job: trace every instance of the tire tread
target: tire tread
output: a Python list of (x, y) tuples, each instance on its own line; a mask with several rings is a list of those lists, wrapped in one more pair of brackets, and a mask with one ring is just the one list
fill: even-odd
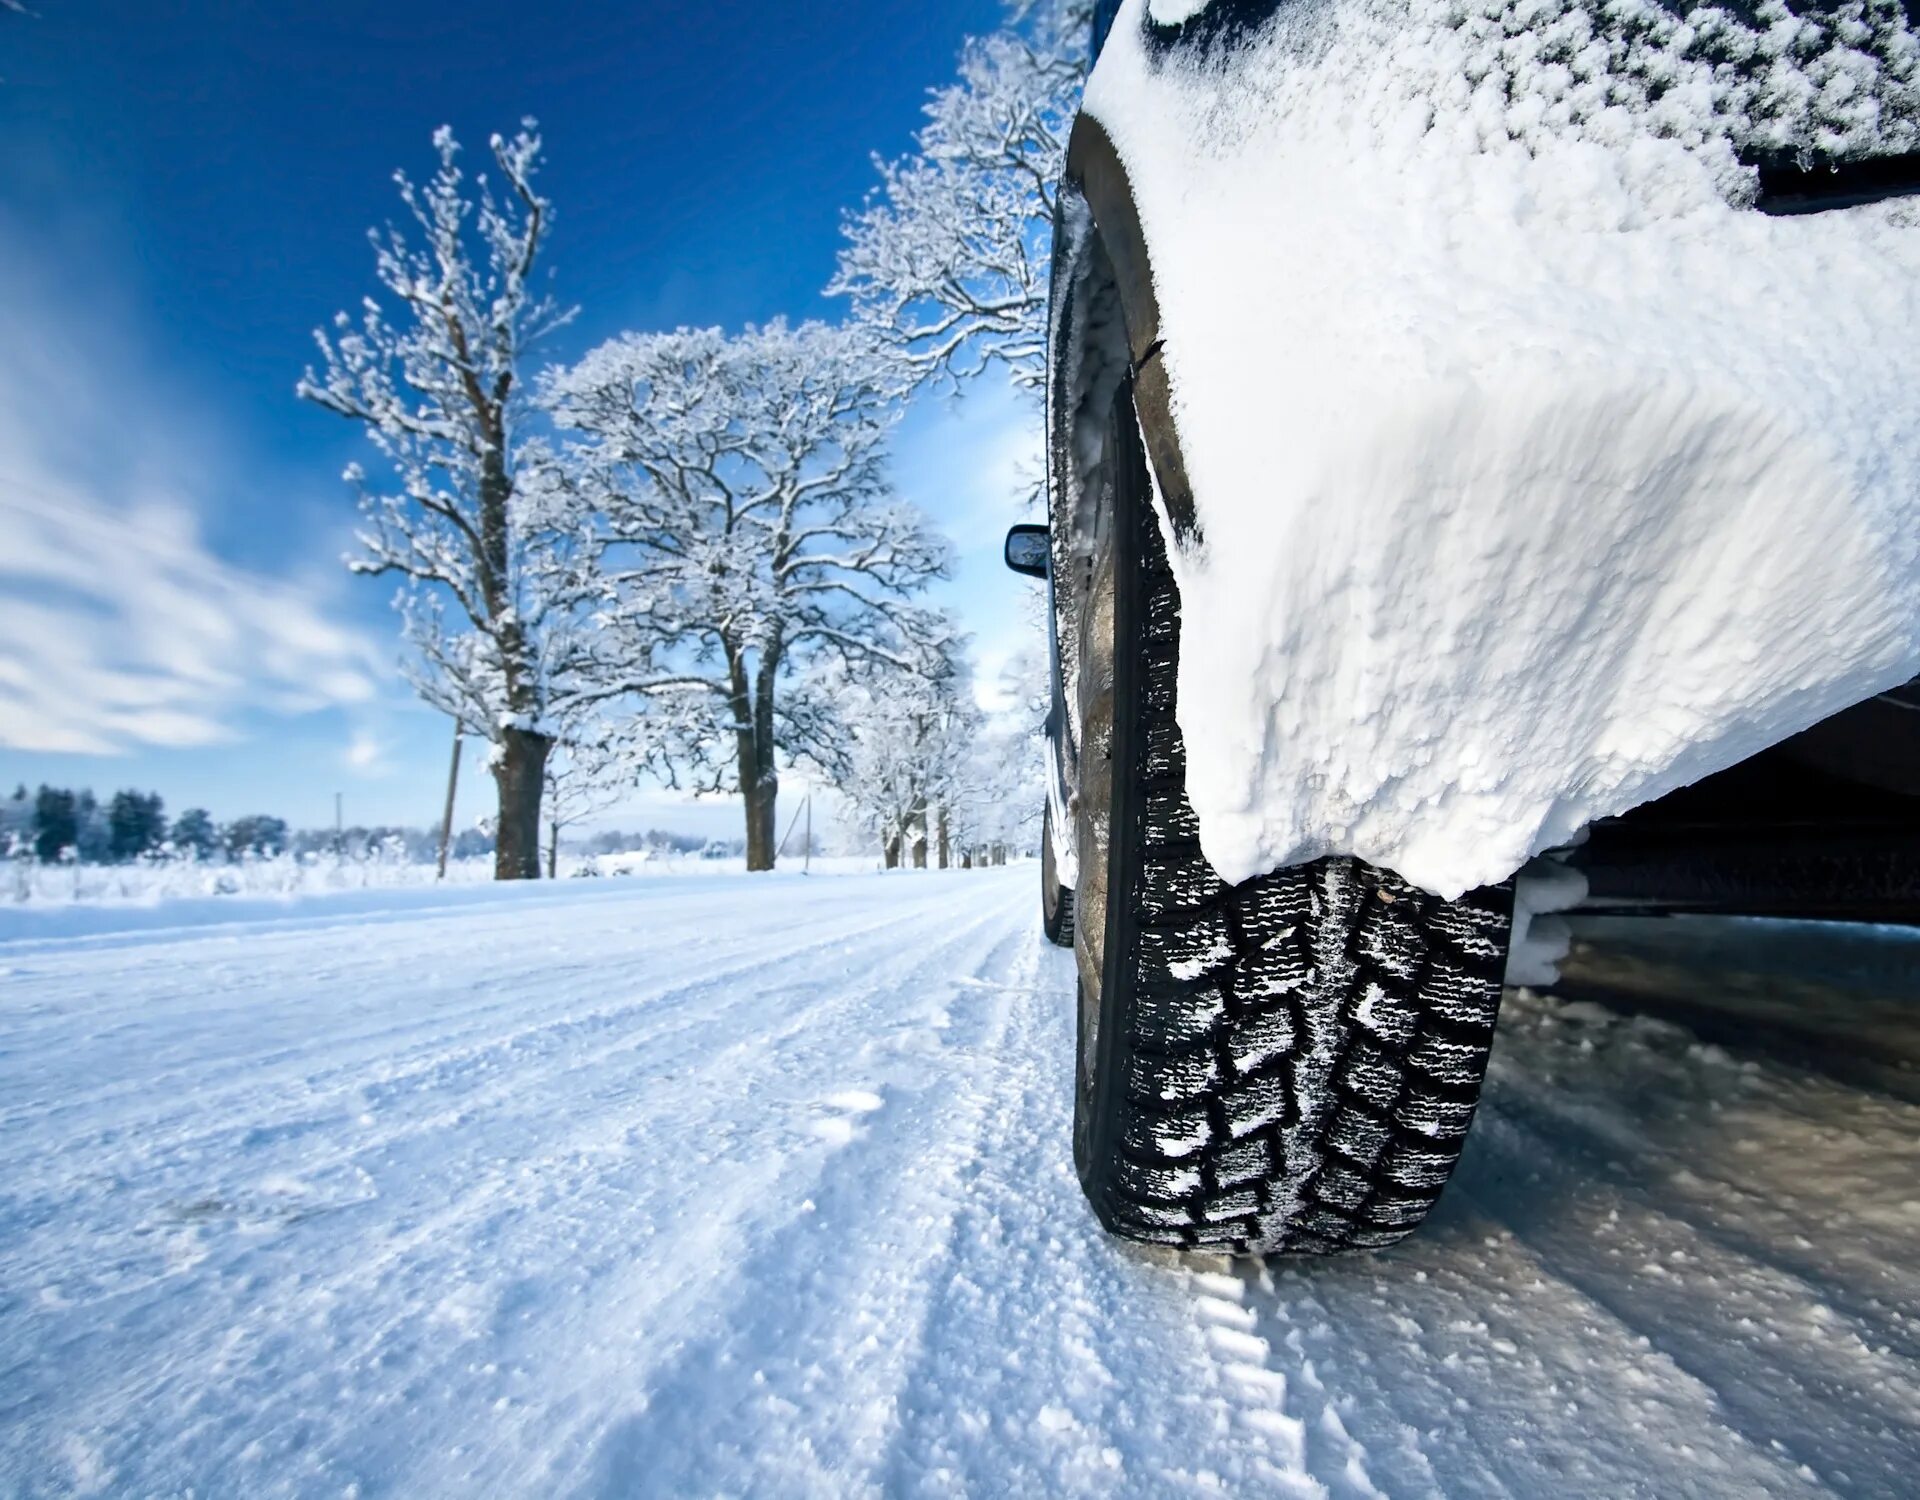
[(1199, 847), (1197, 819), (1184, 790), (1186, 753), (1174, 712), (1180, 641), (1178, 593), (1153, 509), (1142, 497), (1134, 506), (1139, 571), (1136, 711), (1115, 778), (1132, 777), (1131, 826), (1111, 829), (1115, 843), (1125, 840), (1136, 872), (1108, 929), (1107, 974), (1122, 980), (1101, 1024), (1117, 1027), (1118, 1086), (1101, 1088), (1094, 1152), (1081, 1173), (1090, 1198), (1108, 1228), (1128, 1238), (1198, 1250), (1325, 1253), (1386, 1247), (1413, 1231), (1438, 1199), (1462, 1147), (1485, 1071), (1500, 998), (1511, 894), (1504, 886), (1446, 901), (1353, 858), (1328, 857), (1229, 887), (1214, 874)]

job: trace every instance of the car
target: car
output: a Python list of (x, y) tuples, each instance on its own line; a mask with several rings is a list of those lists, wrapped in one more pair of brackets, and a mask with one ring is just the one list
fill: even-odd
[(1515, 939), (1541, 909), (1585, 895), (1586, 909), (1920, 920), (1920, 42), (1900, 4), (1767, 3), (1686, 14), (1678, 6), (1133, 0), (1095, 7), (1093, 63), (1057, 200), (1051, 292), (1048, 525), (1013, 528), (1006, 562), (1048, 582), (1052, 681), (1041, 903), (1046, 936), (1075, 950), (1078, 996), (1074, 1163), (1097, 1217), (1120, 1237), (1197, 1251), (1327, 1253), (1388, 1247), (1421, 1224), (1447, 1183), (1475, 1113)]

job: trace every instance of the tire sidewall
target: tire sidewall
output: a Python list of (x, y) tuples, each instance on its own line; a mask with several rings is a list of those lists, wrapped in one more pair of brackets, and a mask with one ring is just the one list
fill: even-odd
[[(1111, 794), (1104, 808), (1086, 807), (1080, 816), (1106, 819), (1104, 930), (1098, 996), (1086, 997), (1083, 978), (1076, 1011), (1075, 1164), (1087, 1196), (1104, 1223), (1110, 1219), (1100, 1165), (1110, 1159), (1117, 1122), (1114, 1105), (1130, 1018), (1122, 1012), (1131, 988), (1124, 981), (1134, 936), (1130, 901), (1139, 875), (1139, 850), (1133, 834), (1135, 790), (1134, 767), (1141, 614), (1138, 528), (1142, 522), (1141, 506), (1151, 505), (1131, 380), (1123, 380), (1116, 392), (1106, 431), (1113, 595), (1113, 713), (1110, 744)], [(1079, 851), (1083, 869), (1099, 855), (1092, 839), (1082, 838)]]

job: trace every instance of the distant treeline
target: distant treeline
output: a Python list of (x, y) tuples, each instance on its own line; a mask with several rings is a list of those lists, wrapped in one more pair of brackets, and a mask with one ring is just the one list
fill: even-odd
[[(23, 783), (0, 806), (0, 856), (48, 863), (120, 864), (163, 860), (226, 861), (324, 855), (399, 863), (430, 863), (438, 857), (438, 828), (379, 825), (293, 830), (283, 818), (258, 813), (219, 823), (203, 808), (189, 808), (169, 820), (160, 794), (123, 789), (102, 803), (91, 790), (43, 786), (31, 793)], [(646, 850), (661, 853), (738, 853), (743, 845), (654, 830), (637, 833), (604, 831), (580, 843), (583, 854), (615, 854)], [(449, 853), (458, 860), (492, 855), (496, 842), (488, 830), (469, 828), (456, 832)]]

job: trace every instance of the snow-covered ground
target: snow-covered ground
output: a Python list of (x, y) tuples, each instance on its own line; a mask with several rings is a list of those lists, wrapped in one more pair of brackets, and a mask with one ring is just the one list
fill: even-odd
[[(149, 905), (202, 898), (280, 901), (349, 892), (440, 889), (488, 884), (495, 877), (492, 855), (450, 861), (443, 878), (433, 864), (397, 859), (285, 854), (268, 858), (199, 862), (183, 859), (117, 864), (47, 864), (25, 860), (0, 861), (0, 914), (10, 907), (42, 908), (100, 904)], [(710, 875), (744, 873), (744, 854), (718, 857), (639, 850), (615, 854), (586, 855), (564, 852), (557, 862), (558, 878)], [(878, 868), (879, 854), (815, 856), (811, 868), (825, 874)], [(6, 918), (0, 915), (0, 935), (6, 931)], [(787, 856), (798, 867), (798, 855)]]
[[(1183, 1263), (1103, 1238), (1081, 1205), (1069, 1165), (1072, 959), (1039, 942), (1032, 866), (993, 872), (626, 882), (340, 898), (237, 921), (202, 908), (93, 911), (90, 930), (31, 933), (18, 913), (0, 940), (0, 1492), (237, 1495), (1786, 1495), (1910, 1493), (1920, 1454), (1920, 1027), (1911, 1009), (1920, 937), (1729, 926), (1616, 929), (1569, 965), (1570, 1004), (1518, 996), (1503, 1021), (1487, 1103), (1461, 1171), (1426, 1233), (1390, 1255), (1314, 1265)], [(1684, 1010), (1697, 1032), (1600, 1008), (1602, 993)]]

